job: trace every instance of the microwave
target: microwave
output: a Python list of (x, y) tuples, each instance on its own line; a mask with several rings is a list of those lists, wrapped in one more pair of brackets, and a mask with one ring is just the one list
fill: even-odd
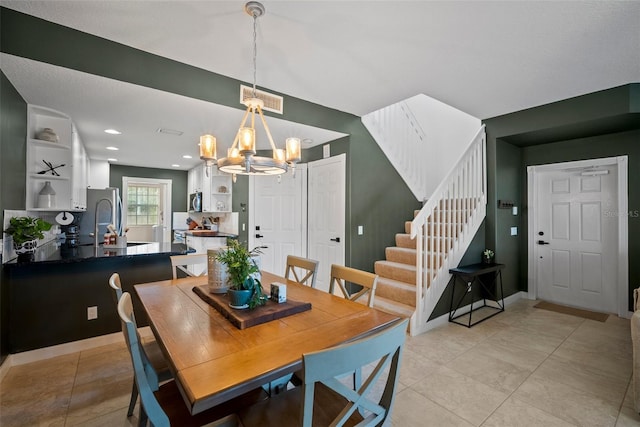
[(202, 192), (197, 192), (195, 193), (191, 193), (189, 196), (189, 211), (192, 212), (202, 212)]

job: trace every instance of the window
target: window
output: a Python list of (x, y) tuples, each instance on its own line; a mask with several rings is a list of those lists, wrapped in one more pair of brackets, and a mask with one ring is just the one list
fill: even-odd
[(157, 225), (161, 223), (160, 215), (161, 209), (161, 189), (159, 185), (147, 184), (129, 184), (127, 190), (127, 225), (132, 226), (139, 225)]

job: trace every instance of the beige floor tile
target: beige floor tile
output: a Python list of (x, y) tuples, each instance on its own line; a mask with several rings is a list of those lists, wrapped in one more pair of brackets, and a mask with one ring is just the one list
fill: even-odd
[(625, 395), (625, 397), (623, 402), (623, 406), (634, 409), (634, 392), (632, 386), (633, 388), (633, 377), (629, 382)]
[(640, 426), (640, 415), (632, 409), (627, 407), (623, 407), (620, 412), (616, 421), (615, 427), (635, 427)]
[(552, 355), (534, 372), (533, 376), (542, 380), (553, 380), (561, 383), (604, 400), (608, 400), (613, 405), (621, 405), (623, 401), (628, 386), (629, 380), (620, 378), (610, 375), (606, 372), (591, 366), (587, 366)]
[(532, 375), (513, 393), (513, 397), (527, 403), (566, 421), (583, 427), (605, 427), (614, 425), (619, 411), (619, 405), (614, 405), (604, 400), (582, 391), (558, 382), (538, 377)]
[(69, 423), (65, 426), (90, 427), (134, 427), (138, 425), (138, 407), (137, 405), (133, 417), (127, 417), (127, 408), (122, 408), (112, 412), (109, 412), (91, 419), (79, 422), (75, 424)]
[(425, 381), (410, 387), (414, 390), (469, 422), (475, 425), (479, 425), (501, 404), (506, 400), (508, 394), (497, 390), (445, 366), (442, 366)]
[(482, 427), (503, 427), (507, 426), (512, 427), (571, 427), (576, 425), (569, 423), (537, 408), (512, 397), (504, 402), (482, 425)]
[(537, 309), (538, 310), (518, 321), (511, 326), (528, 331), (561, 339), (564, 339), (571, 335), (585, 319), (573, 316), (566, 315), (545, 310)]
[(76, 386), (103, 380), (104, 379), (109, 380), (116, 376), (127, 375), (132, 382), (133, 380), (133, 369), (130, 355), (125, 347), (104, 346), (102, 353), (95, 353), (80, 357), (75, 383)]
[(560, 346), (565, 338), (554, 337), (533, 331), (529, 331), (514, 327), (510, 327), (488, 338), (487, 343), (495, 344), (499, 344), (505, 347), (516, 347), (528, 351), (532, 351), (550, 354)]
[(407, 389), (397, 394), (394, 407), (391, 416), (393, 426), (400, 427), (414, 426), (435, 427), (471, 427), (473, 425), (415, 391), (411, 389)]
[(619, 336), (613, 332), (618, 328), (601, 329), (597, 329), (592, 326), (585, 326), (581, 325), (573, 334), (567, 338), (566, 343), (574, 343), (579, 344), (592, 351), (605, 352), (616, 355), (616, 357), (631, 360), (633, 354), (631, 337), (629, 332), (628, 336)]
[(78, 353), (61, 356), (42, 361), (12, 367), (3, 379), (0, 388), (0, 426), (63, 425), (70, 400), (78, 361)]
[(423, 380), (429, 375), (437, 370), (440, 365), (439, 364), (408, 349), (403, 349), (403, 356), (400, 368), (399, 382), (405, 386), (410, 386), (415, 383)]
[(112, 351), (121, 351), (128, 352), (127, 347), (123, 337), (122, 342), (107, 345), (98, 347), (91, 349), (82, 351), (80, 354), (80, 359), (89, 358), (94, 356), (98, 356), (103, 355)]
[(583, 342), (579, 342), (570, 340), (565, 340), (553, 354), (558, 357), (587, 366), (599, 369), (609, 374), (624, 380), (628, 380), (632, 372), (632, 367), (631, 358), (623, 353), (621, 358), (618, 353), (612, 351), (610, 346), (605, 343), (601, 346), (594, 343), (587, 344)]
[(479, 345), (466, 352), (446, 365), (446, 366), (459, 372), (481, 383), (489, 386), (504, 393), (511, 393), (531, 374), (532, 370), (522, 368), (489, 355), (478, 349)]
[(476, 344), (476, 342), (463, 340), (453, 337), (449, 338), (444, 333), (429, 331), (423, 334), (406, 341), (405, 347), (409, 350), (433, 361), (440, 364), (445, 363), (453, 359), (472, 347)]

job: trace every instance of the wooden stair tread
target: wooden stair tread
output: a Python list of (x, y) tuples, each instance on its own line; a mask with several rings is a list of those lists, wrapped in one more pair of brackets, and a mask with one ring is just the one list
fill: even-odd
[(375, 265), (383, 265), (389, 267), (391, 267), (404, 270), (410, 270), (414, 272), (416, 271), (416, 267), (417, 266), (398, 262), (384, 260), (380, 260), (375, 262)]

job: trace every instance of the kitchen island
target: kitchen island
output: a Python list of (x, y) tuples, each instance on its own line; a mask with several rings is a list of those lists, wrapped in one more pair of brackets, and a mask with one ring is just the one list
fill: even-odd
[[(133, 243), (123, 249), (104, 249), (101, 244), (97, 250), (91, 245), (82, 244), (77, 247), (72, 247), (52, 241), (39, 247), (32, 263), (18, 263), (14, 260), (4, 264), (2, 281), (9, 285), (9, 353), (16, 353), (89, 338), (121, 331), (120, 322), (108, 283), (109, 278), (114, 271), (120, 274), (123, 290), (133, 294), (136, 319), (140, 327), (147, 324), (146, 316), (135, 299), (133, 284), (153, 281), (171, 279), (172, 275), (169, 256), (193, 252), (185, 244)], [(97, 307), (97, 318), (88, 320), (88, 307)]]

